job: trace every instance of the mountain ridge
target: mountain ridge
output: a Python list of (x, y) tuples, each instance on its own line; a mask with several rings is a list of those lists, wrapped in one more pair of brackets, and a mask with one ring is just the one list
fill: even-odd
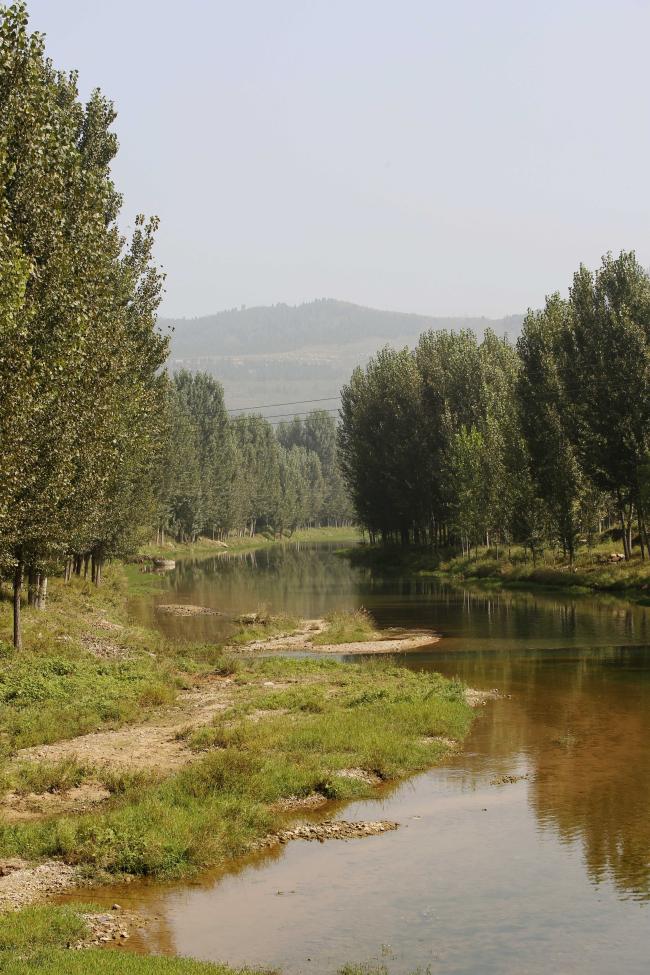
[(333, 396), (347, 380), (356, 365), (364, 365), (377, 350), (387, 344), (398, 347), (413, 346), (423, 331), (468, 328), (482, 335), (486, 328), (514, 339), (521, 327), (523, 315), (511, 315), (496, 319), (483, 316), (431, 316), (372, 308), (336, 299), (324, 298), (294, 306), (283, 303), (268, 306), (244, 307), (192, 318), (159, 318), (161, 330), (172, 330), (169, 365), (172, 372), (183, 368), (206, 371), (223, 382), (228, 405), (235, 410), (259, 403)]

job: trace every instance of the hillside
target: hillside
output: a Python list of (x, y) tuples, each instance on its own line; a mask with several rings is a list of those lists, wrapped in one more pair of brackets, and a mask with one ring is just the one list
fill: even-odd
[(235, 408), (251, 405), (335, 396), (356, 365), (364, 362), (385, 343), (395, 346), (413, 345), (424, 330), (472, 328), (480, 335), (488, 326), (500, 335), (517, 336), (523, 316), (515, 315), (500, 319), (461, 317), (444, 318), (378, 310), (331, 299), (321, 299), (297, 306), (277, 305), (227, 310), (213, 315), (192, 319), (161, 319), (161, 328), (173, 328), (170, 362), (171, 369), (187, 368), (206, 371), (223, 381), (229, 406)]

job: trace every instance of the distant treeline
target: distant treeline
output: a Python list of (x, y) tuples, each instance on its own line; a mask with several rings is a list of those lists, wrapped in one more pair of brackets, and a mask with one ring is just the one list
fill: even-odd
[(169, 389), (165, 459), (161, 467), (160, 500), (157, 530), (160, 541), (169, 535), (180, 541), (195, 539), (200, 533), (223, 539), (232, 532), (253, 534), (260, 529), (275, 533), (290, 532), (299, 527), (348, 522), (354, 517), (338, 464), (335, 420), (323, 410), (275, 427), (260, 415), (230, 417), (225, 407), (222, 386), (208, 374), (183, 371), (175, 375)]
[(643, 557), (648, 547), (647, 514), (650, 504), (650, 278), (631, 252), (606, 257), (595, 274), (582, 266), (576, 274), (567, 300), (551, 295), (542, 311), (528, 312), (516, 347), (488, 331), (480, 344), (472, 332), (425, 332), (414, 351), (384, 349), (363, 369), (357, 369), (343, 391), (339, 441), (342, 465), (360, 520), (373, 537), (384, 541), (457, 546), (467, 552), (474, 546), (522, 543), (535, 553), (547, 545), (560, 545), (571, 560), (580, 541), (591, 542), (603, 525), (617, 524), (626, 559), (630, 557), (635, 540)]

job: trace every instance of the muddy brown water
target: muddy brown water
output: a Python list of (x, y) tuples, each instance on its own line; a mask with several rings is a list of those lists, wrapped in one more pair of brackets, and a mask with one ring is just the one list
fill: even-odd
[[(439, 670), (480, 688), (499, 688), (506, 697), (483, 706), (463, 750), (446, 765), (378, 794), (377, 799), (334, 808), (334, 817), (397, 820), (403, 825), (397, 832), (349, 842), (292, 843), (281, 850), (237, 862), (192, 882), (173, 885), (135, 884), (98, 891), (95, 900), (131, 907), (152, 917), (151, 925), (131, 942), (131, 948), (225, 962), (276, 967), (287, 973), (331, 973), (349, 962), (378, 963), (397, 973), (428, 968), (433, 975), (647, 974), (650, 963), (650, 609), (613, 599), (518, 592), (489, 593), (450, 588), (433, 579), (414, 579), (353, 568), (329, 546), (292, 546), (179, 566), (159, 600), (198, 603), (236, 614), (264, 604), (272, 611), (316, 618), (335, 608), (367, 606), (380, 626), (434, 627), (444, 638), (434, 649), (395, 657), (405, 667)], [(168, 635), (219, 639), (231, 624), (226, 617), (182, 618), (156, 617), (149, 600), (134, 601), (133, 613), (145, 622), (155, 619)]]

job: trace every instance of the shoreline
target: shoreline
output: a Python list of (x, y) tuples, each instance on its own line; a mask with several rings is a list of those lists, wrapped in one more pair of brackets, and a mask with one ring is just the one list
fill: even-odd
[[(97, 591), (83, 580), (51, 580), (52, 608), (47, 616), (26, 613), (26, 650), (4, 661), (4, 666), (26, 668), (31, 681), (31, 640), (37, 635), (46, 672), (48, 655), (66, 657), (63, 673), (89, 666), (89, 695), (102, 697), (102, 680), (142, 673), (142, 692), (151, 703), (146, 709), (127, 710), (117, 723), (105, 720), (76, 734), (59, 725), (40, 738), (35, 730), (24, 747), (14, 747), (5, 769), (4, 826), (0, 834), (0, 910), (16, 910), (60, 895), (69, 890), (147, 876), (161, 880), (186, 876), (238, 859), (257, 848), (300, 839), (350, 838), (378, 833), (394, 826), (361, 823), (323, 827), (322, 836), (299, 820), (311, 807), (372, 797), (378, 786), (402, 780), (441, 763), (458, 746), (471, 726), (471, 713), (462, 685), (435, 674), (413, 673), (384, 660), (376, 667), (333, 660), (332, 655), (389, 654), (434, 643), (438, 634), (409, 631), (390, 638), (309, 647), (310, 659), (282, 656), (242, 659), (246, 644), (235, 653), (218, 646), (175, 645), (153, 630), (133, 626), (126, 614), (131, 574), (117, 565), (107, 569), (105, 586)], [(311, 621), (292, 631), (298, 642), (327, 630), (327, 621)], [(225, 831), (219, 796), (209, 785), (215, 775), (224, 784), (229, 829)], [(291, 741), (302, 726), (312, 744), (296, 753)], [(174, 811), (175, 796), (193, 797), (191, 807)], [(409, 728), (402, 728), (392, 711), (410, 714)], [(286, 647), (287, 638), (270, 630), (269, 639)], [(269, 747), (277, 769), (266, 771)], [(174, 828), (169, 826), (169, 815), (181, 816)], [(372, 752), (363, 750), (371, 730)], [(99, 838), (104, 835), (115, 836), (106, 847)], [(152, 697), (152, 680), (162, 686)]]
[(629, 563), (610, 563), (603, 561), (578, 562), (572, 567), (555, 564), (500, 561), (483, 556), (477, 560), (455, 557), (438, 556), (430, 549), (360, 545), (350, 549), (344, 549), (338, 554), (356, 564), (393, 574), (401, 572), (421, 578), (437, 578), (454, 585), (472, 584), (485, 589), (563, 592), (570, 596), (591, 595), (616, 598), (644, 605), (650, 605), (650, 559), (644, 561), (637, 557)]

